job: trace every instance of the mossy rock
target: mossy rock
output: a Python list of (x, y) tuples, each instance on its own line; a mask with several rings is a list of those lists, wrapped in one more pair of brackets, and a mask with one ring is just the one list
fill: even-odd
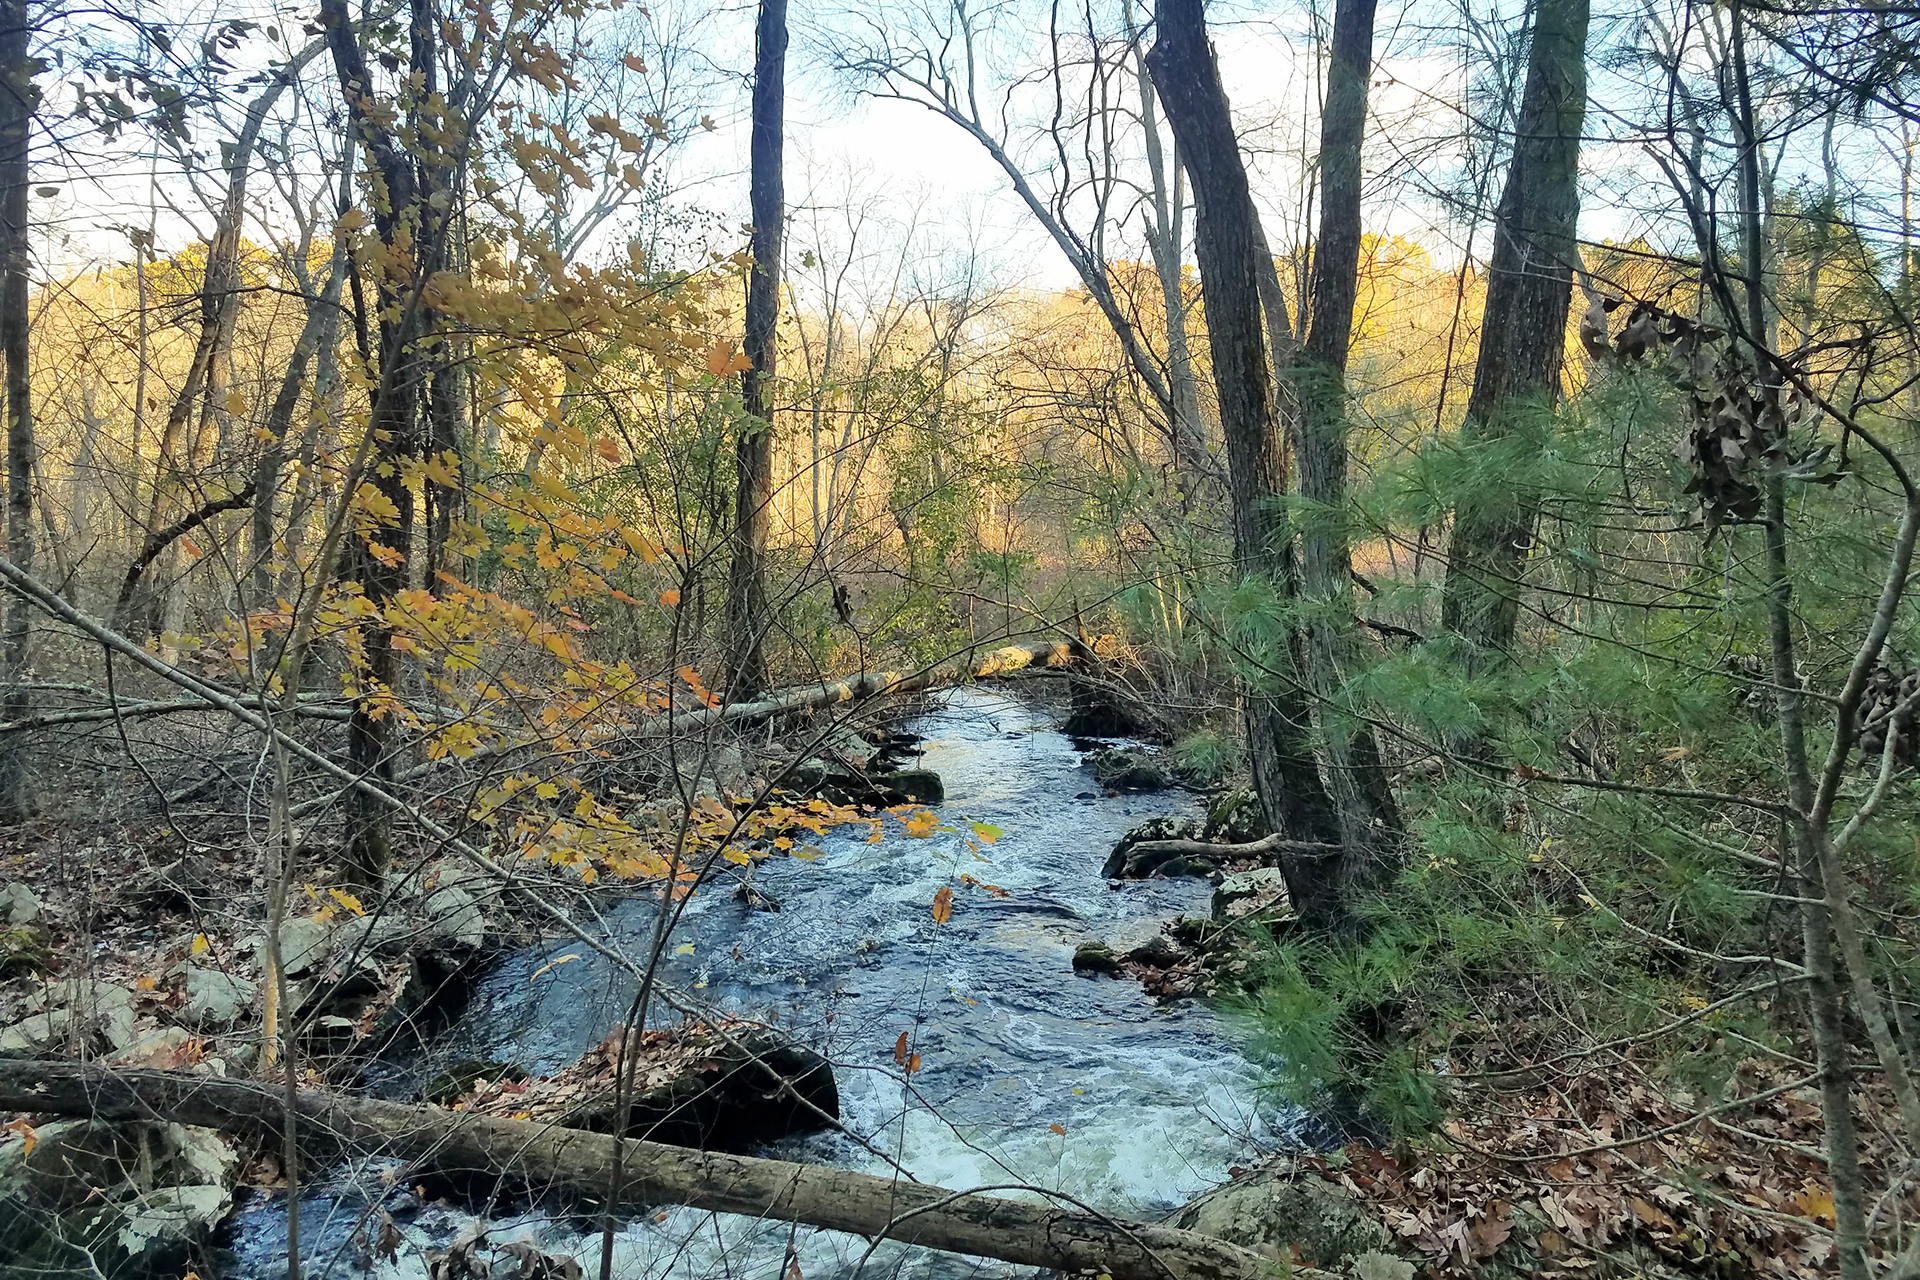
[(1335, 1270), (1361, 1255), (1393, 1252), (1393, 1243), (1384, 1224), (1342, 1188), (1305, 1169), (1287, 1164), (1230, 1182), (1196, 1199), (1169, 1219), (1169, 1225), (1222, 1239), (1276, 1259), (1295, 1260), (1304, 1265)]
[(1112, 948), (1101, 942), (1085, 942), (1076, 948), (1072, 962), (1074, 972), (1080, 974), (1113, 974), (1119, 972), (1121, 961)]
[(1209, 842), (1226, 843), (1246, 843), (1261, 839), (1270, 833), (1265, 813), (1253, 788), (1247, 785), (1228, 790), (1210, 802), (1200, 838)]
[(1101, 876), (1106, 879), (1131, 878), (1136, 874), (1130, 869), (1129, 854), (1134, 846), (1144, 842), (1178, 839), (1195, 839), (1198, 835), (1198, 824), (1192, 820), (1165, 816), (1157, 816), (1140, 823), (1119, 840), (1101, 868)]
[(0, 929), (0, 980), (12, 978), (46, 970), (52, 967), (54, 959), (43, 932), (36, 926), (30, 925)]

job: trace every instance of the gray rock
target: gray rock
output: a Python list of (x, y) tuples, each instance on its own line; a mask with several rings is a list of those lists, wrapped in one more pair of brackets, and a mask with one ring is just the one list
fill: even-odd
[(485, 942), (487, 926), (485, 914), (473, 893), (456, 884), (443, 884), (430, 891), (419, 905), (425, 920), (425, 939), (436, 946), (460, 950), (479, 950)]
[(1263, 867), (1230, 874), (1224, 877), (1214, 891), (1211, 908), (1212, 920), (1222, 923), (1272, 908), (1285, 908), (1289, 901), (1285, 878), (1279, 869)]
[(1286, 1163), (1225, 1184), (1195, 1200), (1168, 1220), (1170, 1225), (1223, 1239), (1277, 1259), (1292, 1259), (1297, 1246), (1299, 1263), (1337, 1271), (1348, 1261), (1369, 1254), (1387, 1253), (1393, 1244), (1384, 1225), (1336, 1183), (1329, 1183), (1315, 1173)]
[(404, 920), (388, 911), (349, 918), (336, 925), (331, 942), (331, 956), (340, 964), (356, 963), (363, 959), (388, 959), (403, 953), (418, 932)]
[(213, 1130), (170, 1124), (117, 1124), (88, 1120), (66, 1120), (39, 1126), (37, 1144), (29, 1156), (20, 1142), (0, 1146), (0, 1197), (20, 1211), (0, 1215), (0, 1255), (24, 1274), (102, 1274), (120, 1276), (179, 1270), (191, 1246), (203, 1239), (231, 1210), (231, 1187), (239, 1165), (237, 1153)]
[(1104, 878), (1143, 878), (1154, 873), (1152, 869), (1142, 869), (1131, 865), (1130, 853), (1136, 845), (1146, 842), (1179, 839), (1198, 839), (1200, 825), (1191, 819), (1157, 816), (1142, 822), (1120, 839), (1103, 865), (1100, 875)]
[(131, 1046), (114, 1056), (113, 1061), (118, 1064), (169, 1069), (180, 1066), (185, 1057), (185, 1052), (194, 1038), (193, 1033), (183, 1027), (165, 1027), (148, 1032), (138, 1037)]
[(1177, 965), (1187, 958), (1187, 953), (1166, 933), (1156, 931), (1153, 935), (1125, 952), (1123, 958), (1129, 962), (1167, 970)]
[[(333, 927), (330, 923), (302, 916), (285, 919), (280, 926), (280, 952), (283, 971), (287, 977), (298, 977), (319, 971), (330, 953)], [(267, 971), (267, 947), (263, 939), (259, 951), (259, 962), (262, 973)]]
[[(79, 1034), (103, 1041), (116, 1050), (128, 1048), (137, 1037), (133, 996), (129, 991), (106, 982), (83, 978), (69, 978), (50, 984), (28, 1006), (48, 1016), (45, 1024), (30, 1018), (19, 1027), (27, 1027), (29, 1036), (44, 1032), (52, 1036)], [(0, 1035), (0, 1054), (9, 1053), (10, 1039)]]
[(22, 926), (35, 922), (41, 916), (41, 905), (38, 899), (24, 883), (15, 881), (0, 884), (0, 923), (15, 926)]
[(52, 1053), (66, 1042), (71, 1026), (71, 1012), (63, 1007), (27, 1017), (0, 1031), (0, 1057), (35, 1058)]
[(204, 1031), (216, 1031), (231, 1027), (250, 1011), (259, 993), (259, 986), (249, 979), (217, 970), (193, 966), (188, 968), (185, 979), (187, 1002), (183, 1015), (187, 1024)]

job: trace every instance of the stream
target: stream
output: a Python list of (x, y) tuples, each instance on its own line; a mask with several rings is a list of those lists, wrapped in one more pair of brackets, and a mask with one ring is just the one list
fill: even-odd
[[(1014, 1183), (1045, 1185), (1113, 1214), (1156, 1217), (1224, 1178), (1286, 1119), (1268, 1110), (1235, 1028), (1202, 1004), (1158, 1005), (1133, 981), (1075, 976), (1070, 963), (1077, 943), (1150, 933), (1157, 921), (1209, 907), (1204, 880), (1156, 880), (1109, 887), (1098, 870), (1117, 838), (1148, 816), (1197, 812), (1196, 801), (1180, 792), (1104, 797), (1046, 711), (1004, 695), (972, 687), (945, 694), (939, 706), (906, 727), (925, 737), (923, 764), (945, 780), (944, 823), (991, 822), (1004, 834), (976, 854), (954, 833), (912, 839), (893, 824), (877, 844), (862, 831), (829, 834), (818, 860), (771, 859), (755, 879), (784, 909), (749, 913), (724, 881), (691, 901), (670, 948), (666, 979), (740, 1016), (772, 1021), (834, 1062), (845, 1124), (927, 1183), (958, 1189)], [(547, 942), (504, 956), (476, 981), (468, 1007), (390, 1091), (404, 1097), (451, 1063), (472, 1059), (508, 1061), (538, 1073), (562, 1067), (604, 1037), (631, 1000), (630, 979), (576, 943)], [(788, 1225), (673, 1208), (627, 1225), (616, 1238), (615, 1275), (653, 1280), (740, 1275), (775, 1280), (788, 1246)], [(360, 1275), (352, 1233), (383, 1186), (373, 1168), (342, 1168), (302, 1194), (302, 1238), (308, 1276)], [(278, 1196), (241, 1205), (222, 1275), (244, 1280), (286, 1275), (286, 1206)], [(397, 1264), (376, 1263), (378, 1277), (426, 1277), (423, 1248), (442, 1247), (473, 1220), (457, 1209), (391, 1190), (385, 1203), (408, 1239)], [(534, 1211), (493, 1221), (492, 1242), (526, 1238), (597, 1271), (600, 1238), (590, 1223)], [(1011, 1268), (889, 1243), (865, 1259), (864, 1274), (940, 1277), (1006, 1273)], [(857, 1237), (802, 1228), (793, 1243), (801, 1277), (853, 1276), (869, 1246)], [(885, 1174), (887, 1165), (843, 1133), (784, 1140), (761, 1153)], [(644, 953), (657, 905), (633, 899), (608, 910), (607, 927), (634, 954)], [(909, 1031), (923, 1064), (908, 1095), (893, 1059), (900, 1033)], [(929, 907), (942, 886), (955, 890), (951, 921), (936, 926)], [(1006, 889), (1006, 898), (961, 884), (962, 873)]]

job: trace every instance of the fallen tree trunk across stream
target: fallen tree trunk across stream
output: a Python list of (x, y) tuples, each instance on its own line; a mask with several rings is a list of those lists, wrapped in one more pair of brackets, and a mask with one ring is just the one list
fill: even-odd
[[(1271, 1271), (1272, 1261), (1214, 1237), (1067, 1208), (950, 1190), (828, 1167), (709, 1152), (626, 1139), (618, 1212), (637, 1214), (663, 1204), (790, 1222), (1059, 1271), (1104, 1273), (1114, 1280), (1257, 1280)], [(393, 1156), (442, 1170), (496, 1172), (529, 1188), (599, 1201), (609, 1183), (616, 1138), (580, 1130), (304, 1090), (295, 1097), (296, 1133), (311, 1147)], [(110, 1068), (78, 1063), (0, 1060), (0, 1112), (53, 1113), (123, 1121), (162, 1120), (215, 1128), (281, 1132), (286, 1112), (285, 1094), (259, 1082), (159, 1070)]]
[(717, 722), (749, 721), (885, 696), (895, 696), (964, 682), (1030, 671), (1063, 668), (1087, 656), (1084, 644), (1061, 640), (1007, 645), (984, 653), (971, 652), (916, 672), (870, 671), (818, 683), (776, 690), (755, 701), (723, 704), (677, 714), (670, 721), (674, 730), (697, 728)]

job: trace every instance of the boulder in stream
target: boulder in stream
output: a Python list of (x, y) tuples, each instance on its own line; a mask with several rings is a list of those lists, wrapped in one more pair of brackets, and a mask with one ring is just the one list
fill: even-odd
[(886, 771), (869, 771), (834, 759), (812, 758), (801, 762), (790, 771), (784, 783), (786, 789), (797, 794), (820, 797), (837, 804), (863, 805), (884, 808), (910, 803), (932, 805), (944, 801), (944, 785), (937, 772), (921, 768)]
[(1205, 874), (1205, 869), (1190, 868), (1186, 860), (1133, 856), (1134, 847), (1143, 843), (1176, 839), (1193, 840), (1200, 836), (1199, 824), (1191, 819), (1158, 816), (1148, 819), (1131, 830), (1117, 843), (1102, 867), (1101, 876), (1107, 879), (1144, 879), (1155, 875), (1170, 876)]
[(1084, 758), (1084, 762), (1098, 783), (1112, 791), (1160, 791), (1171, 785), (1171, 778), (1146, 748), (1138, 746), (1122, 746), (1092, 750)]
[[(720, 1029), (698, 1026), (645, 1032), (638, 1050), (634, 1090), (628, 1109), (627, 1136), (682, 1146), (739, 1153), (782, 1137), (828, 1129), (840, 1116), (840, 1100), (832, 1068), (825, 1058), (764, 1027), (732, 1025)], [(554, 1075), (533, 1080), (480, 1081), (460, 1102), (468, 1111), (515, 1115), (597, 1132), (611, 1132), (618, 1124), (615, 1072), (626, 1038), (618, 1029), (575, 1062)]]

